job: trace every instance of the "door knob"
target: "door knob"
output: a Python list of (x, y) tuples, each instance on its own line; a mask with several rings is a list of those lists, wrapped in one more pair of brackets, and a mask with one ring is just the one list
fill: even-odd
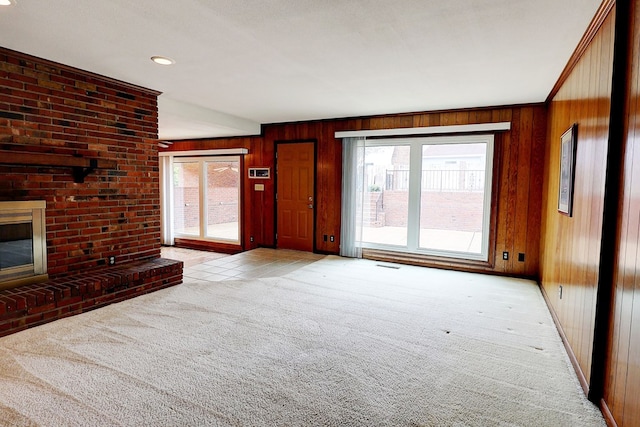
[(311, 209), (313, 209), (313, 204), (308, 204), (308, 208)]

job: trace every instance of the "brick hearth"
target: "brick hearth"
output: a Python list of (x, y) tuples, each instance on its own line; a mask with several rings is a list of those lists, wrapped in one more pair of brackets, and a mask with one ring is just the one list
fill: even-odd
[(160, 258), (146, 261), (137, 261), (118, 266), (80, 273), (38, 284), (22, 286), (17, 288), (0, 291), (0, 337), (55, 320), (87, 311), (157, 290), (182, 283), (183, 271), (183, 262)]

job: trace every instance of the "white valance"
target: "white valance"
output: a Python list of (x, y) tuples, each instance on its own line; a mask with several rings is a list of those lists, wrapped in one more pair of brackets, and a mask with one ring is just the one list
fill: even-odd
[(441, 126), (421, 127), (403, 128), (387, 129), (369, 130), (347, 131), (341, 131), (335, 132), (335, 138), (361, 138), (383, 136), (421, 135), (447, 134), (452, 133), (466, 133), (485, 132), (506, 131), (511, 129), (511, 122), (498, 122), (496, 123), (473, 124), (465, 125), (453, 125)]

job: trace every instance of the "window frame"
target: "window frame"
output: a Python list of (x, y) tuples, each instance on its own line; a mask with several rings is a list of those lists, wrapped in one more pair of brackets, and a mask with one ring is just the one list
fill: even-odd
[[(182, 233), (173, 230), (173, 236), (177, 239), (185, 239), (198, 241), (220, 243), (234, 245), (241, 245), (242, 227), (242, 181), (243, 177), (242, 170), (242, 157), (239, 155), (211, 155), (207, 156), (179, 156), (173, 157), (171, 167), (177, 163), (189, 163), (198, 162), (199, 178), (199, 235)], [(237, 161), (239, 178), (237, 190), (238, 192), (238, 220), (237, 239), (227, 239), (207, 236), (208, 223), (208, 207), (207, 164), (217, 162)], [(172, 200), (172, 209), (174, 208)]]
[[(385, 138), (367, 139), (366, 147), (410, 145), (410, 158), (407, 233), (407, 246), (402, 246), (373, 243), (362, 241), (362, 248), (378, 251), (402, 252), (441, 259), (458, 259), (462, 261), (473, 261), (488, 262), (491, 254), (492, 230), (492, 219), (495, 215), (493, 203), (495, 157), (496, 157), (495, 140), (495, 134), (478, 133), (478, 134), (399, 138)], [(481, 253), (463, 252), (420, 248), (420, 222), (423, 146), (428, 145), (459, 144), (471, 144), (474, 143), (486, 143), (482, 231)]]

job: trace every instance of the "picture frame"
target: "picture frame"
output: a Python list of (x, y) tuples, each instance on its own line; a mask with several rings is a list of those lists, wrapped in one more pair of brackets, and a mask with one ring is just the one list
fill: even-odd
[(573, 202), (575, 174), (575, 164), (577, 148), (577, 138), (578, 124), (573, 124), (569, 129), (562, 134), (560, 148), (560, 161), (558, 199), (558, 210), (560, 213), (570, 217), (573, 215)]

